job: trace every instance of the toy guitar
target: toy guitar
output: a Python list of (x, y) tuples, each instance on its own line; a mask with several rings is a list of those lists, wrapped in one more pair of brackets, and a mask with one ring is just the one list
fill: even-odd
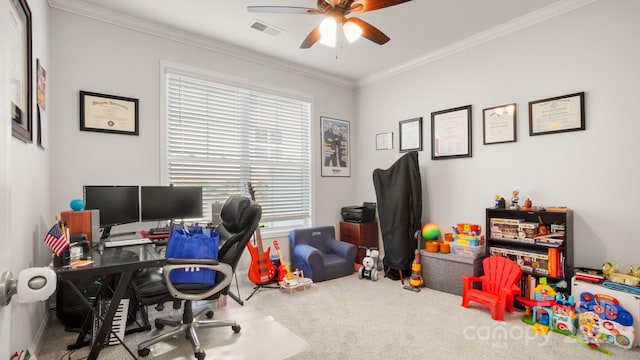
[[(254, 247), (250, 242), (246, 244), (251, 256), (251, 262), (248, 271), (248, 277), (254, 284), (259, 285), (265, 284), (271, 282), (275, 276), (276, 268), (270, 258), (270, 248), (267, 248), (263, 251), (262, 239), (259, 226), (255, 230), (256, 245)], [(252, 200), (255, 201), (255, 191), (249, 181), (247, 185)]]
[(293, 280), (294, 277), (290, 270), (289, 266), (285, 263), (281, 251), (279, 244), (277, 240), (274, 240), (273, 243), (274, 247), (276, 250), (278, 254), (280, 262), (279, 272), (279, 276), (278, 281), (282, 281), (285, 279), (289, 280), (289, 281)]

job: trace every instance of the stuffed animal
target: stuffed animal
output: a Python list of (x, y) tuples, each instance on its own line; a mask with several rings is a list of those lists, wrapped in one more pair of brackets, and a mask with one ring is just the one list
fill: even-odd
[(368, 278), (374, 281), (378, 281), (378, 264), (379, 250), (371, 248), (366, 250), (366, 254), (362, 261), (362, 266), (358, 271), (360, 279)]

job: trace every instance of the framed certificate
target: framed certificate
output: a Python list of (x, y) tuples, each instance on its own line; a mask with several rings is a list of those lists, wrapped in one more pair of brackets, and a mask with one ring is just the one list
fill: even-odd
[(529, 102), (529, 132), (530, 136), (572, 131), (585, 130), (584, 92), (577, 93)]
[(472, 105), (449, 109), (431, 113), (432, 156), (432, 160), (462, 157), (471, 157), (471, 117)]
[(492, 144), (512, 142), (516, 142), (516, 103), (504, 105), (483, 109), (483, 142), (485, 145)]
[(386, 133), (382, 133), (376, 134), (376, 150), (389, 150), (393, 148), (393, 134), (392, 132), (388, 132)]
[(112, 133), (132, 135), (139, 135), (138, 103), (138, 99), (80, 91), (80, 130)]
[(422, 151), (422, 117), (413, 119), (405, 120), (399, 122), (399, 141), (400, 145), (399, 150), (400, 152), (417, 151)]

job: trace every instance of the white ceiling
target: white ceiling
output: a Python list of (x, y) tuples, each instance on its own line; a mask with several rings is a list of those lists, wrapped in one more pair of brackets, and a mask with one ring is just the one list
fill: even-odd
[[(309, 49), (299, 49), (300, 45), (311, 29), (323, 19), (322, 15), (248, 13), (247, 6), (283, 6), (316, 7), (316, 0), (48, 0), (53, 7), (132, 27), (170, 31), (175, 31), (214, 43), (223, 48), (233, 48), (246, 53), (246, 49), (266, 55), (273, 61), (282, 60), (355, 82), (370, 79), (395, 69), (406, 67), (434, 56), (445, 51), (454, 51), (518, 29), (572, 9), (591, 1), (580, 0), (413, 0), (406, 3), (365, 13), (351, 13), (370, 23), (388, 35), (392, 40), (381, 46), (362, 38), (351, 44), (330, 48), (318, 43)], [(282, 34), (274, 37), (249, 27), (256, 20), (281, 30)]]

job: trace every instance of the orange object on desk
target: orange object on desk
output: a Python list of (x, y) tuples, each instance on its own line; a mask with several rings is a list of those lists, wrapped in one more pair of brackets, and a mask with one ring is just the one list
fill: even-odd
[(450, 246), (449, 242), (446, 242), (446, 241), (439, 244), (439, 251), (442, 253), (450, 253)]
[(140, 235), (145, 238), (152, 239), (160, 239), (169, 238), (170, 236), (170, 234), (151, 234), (147, 231), (140, 231)]

